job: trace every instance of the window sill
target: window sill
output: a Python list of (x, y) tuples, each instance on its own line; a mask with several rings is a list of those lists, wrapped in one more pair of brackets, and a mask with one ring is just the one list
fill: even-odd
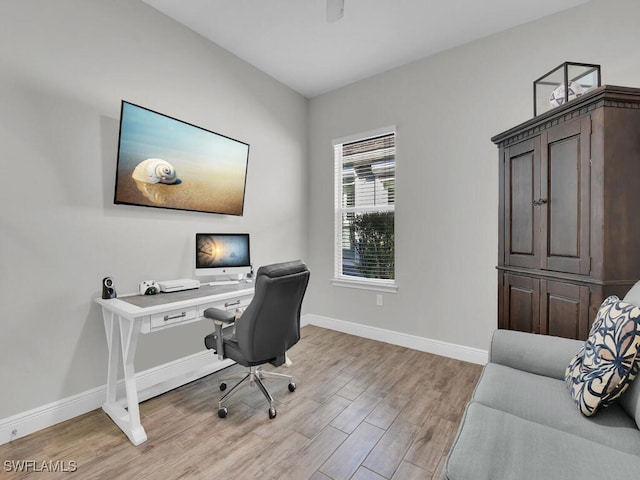
[(334, 286), (360, 289), (384, 292), (389, 293), (398, 293), (398, 286), (394, 282), (390, 282), (371, 280), (362, 280), (339, 278), (333, 278), (330, 283)]

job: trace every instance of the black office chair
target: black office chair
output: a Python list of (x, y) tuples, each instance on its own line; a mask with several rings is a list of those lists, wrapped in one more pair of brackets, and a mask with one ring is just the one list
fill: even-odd
[[(242, 378), (229, 391), (220, 398), (218, 412), (219, 418), (226, 418), (228, 411), (223, 402), (246, 380), (257, 385), (269, 403), (269, 418), (274, 418), (276, 414), (273, 398), (262, 382), (262, 378), (274, 378), (289, 380), (288, 391), (293, 392), (296, 387), (291, 376), (262, 370), (261, 365), (269, 363), (277, 367), (285, 363), (287, 350), (297, 343), (300, 337), (300, 315), (302, 301), (308, 284), (310, 272), (302, 261), (292, 261), (260, 267), (256, 275), (254, 297), (236, 323), (235, 313), (214, 308), (204, 310), (204, 316), (213, 320), (217, 331), (204, 338), (206, 348), (216, 350), (220, 359), (229, 358), (250, 369), (246, 373), (225, 378)], [(223, 381), (220, 385), (220, 391), (226, 390), (227, 384)], [(223, 328), (234, 324), (235, 328)]]

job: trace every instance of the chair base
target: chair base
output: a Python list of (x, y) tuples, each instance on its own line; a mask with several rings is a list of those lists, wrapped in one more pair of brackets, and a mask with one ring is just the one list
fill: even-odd
[(276, 414), (275, 403), (274, 399), (262, 381), (262, 379), (274, 379), (287, 380), (289, 383), (288, 387), (290, 392), (294, 391), (296, 387), (292, 376), (279, 373), (264, 371), (261, 366), (256, 367), (252, 365), (249, 370), (242, 373), (234, 374), (221, 379), (220, 390), (223, 391), (227, 388), (226, 380), (241, 378), (228, 392), (226, 392), (219, 400), (219, 405), (218, 414), (220, 418), (225, 418), (228, 412), (227, 407), (223, 405), (225, 400), (238, 390), (236, 389), (247, 381), (252, 385), (257, 385), (269, 404), (269, 418), (275, 418)]

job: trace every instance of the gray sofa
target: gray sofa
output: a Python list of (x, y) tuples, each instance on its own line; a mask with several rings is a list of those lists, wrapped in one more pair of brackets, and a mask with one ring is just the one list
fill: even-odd
[[(620, 399), (591, 417), (585, 417), (579, 412), (564, 382), (565, 369), (584, 342), (555, 337), (503, 330), (496, 330), (490, 348), (489, 362), (485, 367), (464, 415), (441, 475), (443, 480), (516, 480), (539, 479), (578, 480), (613, 478), (640, 478), (640, 376), (636, 378)], [(623, 299), (635, 305), (640, 305), (640, 282)]]

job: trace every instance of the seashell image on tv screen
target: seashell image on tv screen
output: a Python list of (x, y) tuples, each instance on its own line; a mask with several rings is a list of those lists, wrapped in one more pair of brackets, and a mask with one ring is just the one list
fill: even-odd
[(234, 215), (243, 215), (249, 148), (248, 144), (130, 103), (122, 100), (114, 203)]

